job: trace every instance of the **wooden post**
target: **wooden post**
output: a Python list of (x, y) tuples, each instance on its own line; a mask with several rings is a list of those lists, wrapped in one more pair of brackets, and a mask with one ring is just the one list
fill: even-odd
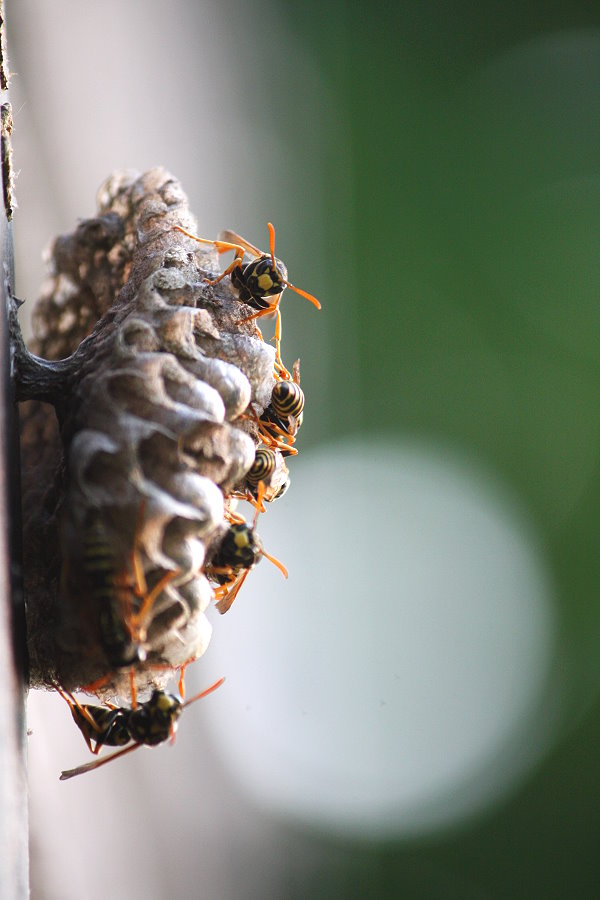
[(8, 324), (8, 309), (12, 294), (13, 276), (11, 142), (12, 119), (8, 95), (8, 73), (6, 59), (4, 7), (0, 0), (0, 67), (1, 143), (0, 158), (2, 201), (0, 213), (0, 290), (2, 294), (2, 310), (0, 314), (0, 390), (2, 397), (0, 408), (0, 737), (0, 896), (5, 900), (18, 900), (29, 896), (28, 879), (28, 831), (25, 735), (26, 663), (25, 622), (21, 575), (21, 530), (18, 437), (18, 423), (13, 386)]

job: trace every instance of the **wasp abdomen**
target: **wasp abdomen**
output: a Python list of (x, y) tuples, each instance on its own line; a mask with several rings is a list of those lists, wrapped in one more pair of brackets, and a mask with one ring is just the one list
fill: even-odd
[[(87, 704), (82, 707), (72, 705), (71, 710), (75, 722), (82, 733), (98, 745), (117, 746), (124, 746), (130, 742), (131, 738), (128, 726), (128, 710), (120, 708), (112, 709), (95, 705)], [(90, 721), (90, 717), (94, 724)]]
[(299, 385), (292, 381), (286, 381), (282, 380), (277, 382), (274, 387), (271, 398), (271, 406), (276, 416), (283, 418), (292, 416), (297, 420), (304, 408), (305, 400), (304, 394)]
[(260, 447), (256, 452), (254, 461), (246, 476), (246, 482), (251, 489), (256, 489), (261, 481), (268, 486), (271, 478), (277, 467), (277, 458), (275, 452), (265, 447)]
[(123, 595), (127, 588), (116, 586), (116, 563), (101, 521), (92, 521), (84, 537), (84, 566), (92, 599), (98, 614), (98, 623), (100, 642), (110, 664), (116, 668), (126, 667), (142, 659), (141, 649), (133, 639), (127, 624), (127, 610)]

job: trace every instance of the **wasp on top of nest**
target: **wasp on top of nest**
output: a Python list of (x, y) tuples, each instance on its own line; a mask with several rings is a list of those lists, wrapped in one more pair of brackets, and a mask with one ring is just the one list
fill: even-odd
[[(206, 279), (209, 284), (216, 285), (228, 275), (240, 301), (255, 309), (254, 313), (239, 320), (241, 324), (276, 313), (275, 339), (276, 349), (276, 367), (278, 371), (289, 375), (281, 359), (281, 324), (280, 301), (284, 290), (289, 287), (293, 291), (311, 302), (317, 309), (321, 309), (321, 304), (314, 296), (305, 291), (294, 286), (287, 278), (287, 267), (274, 255), (275, 243), (275, 228), (269, 221), (268, 227), (271, 250), (267, 253), (260, 250), (238, 234), (230, 230), (223, 231), (217, 240), (201, 238), (176, 225), (175, 230), (179, 231), (196, 242), (214, 246), (219, 254), (234, 251), (234, 259), (226, 269), (215, 279)], [(251, 257), (250, 261), (244, 265), (243, 260), (246, 255)]]

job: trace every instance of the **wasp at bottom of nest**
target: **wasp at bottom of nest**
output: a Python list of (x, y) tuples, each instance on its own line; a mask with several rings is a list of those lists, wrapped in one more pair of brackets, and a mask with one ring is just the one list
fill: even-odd
[(210, 694), (223, 684), (225, 679), (221, 678), (208, 688), (184, 702), (173, 695), (155, 688), (149, 700), (130, 708), (110, 705), (80, 704), (74, 696), (57, 687), (58, 692), (68, 704), (73, 718), (91, 752), (96, 756), (104, 746), (122, 748), (111, 755), (62, 772), (59, 780), (66, 780), (93, 770), (143, 746), (156, 746), (169, 740), (173, 741), (183, 709)]

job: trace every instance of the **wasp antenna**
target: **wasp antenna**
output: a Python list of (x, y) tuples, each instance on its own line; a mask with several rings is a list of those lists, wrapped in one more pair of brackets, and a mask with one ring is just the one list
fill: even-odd
[(276, 558), (267, 553), (263, 550), (261, 550), (261, 555), (267, 559), (278, 568), (286, 579), (288, 578), (288, 571), (284, 565)]
[(284, 281), (287, 287), (308, 300), (318, 309), (321, 310), (321, 305), (317, 298), (305, 291), (296, 287), (288, 281)]
[(219, 688), (225, 681), (225, 677), (221, 677), (221, 678), (208, 688), (188, 700), (183, 704), (183, 708), (184, 708), (197, 701), (205, 697), (211, 693)]
[(275, 243), (275, 229), (272, 223), (268, 222), (267, 225), (269, 233), (270, 239), (270, 251), (273, 267), (276, 270), (276, 265), (274, 253)]
[(64, 781), (81, 774), (84, 774), (97, 768), (122, 756), (139, 748), (143, 744), (135, 743), (118, 751), (113, 754), (77, 767), (73, 769), (67, 770), (61, 773), (59, 780)]

